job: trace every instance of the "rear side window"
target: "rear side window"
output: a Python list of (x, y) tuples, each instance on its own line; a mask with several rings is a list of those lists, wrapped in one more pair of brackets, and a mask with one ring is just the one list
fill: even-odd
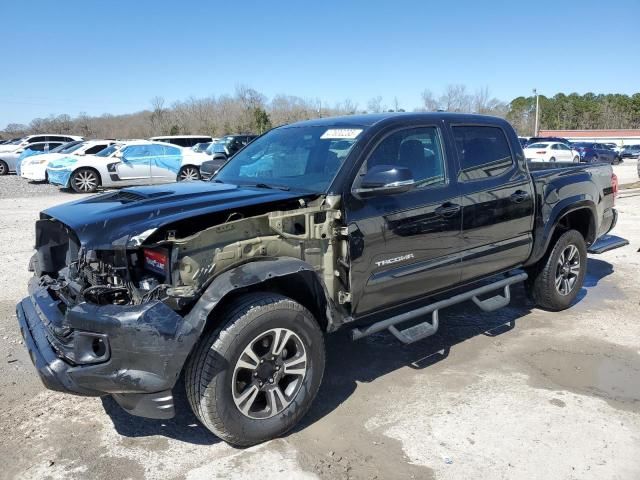
[(464, 182), (499, 176), (510, 170), (513, 164), (512, 154), (506, 137), (503, 130), (499, 127), (485, 126), (455, 126), (452, 128), (457, 151), (461, 164), (461, 170), (458, 176), (459, 181)]
[(30, 143), (43, 142), (45, 141), (45, 136), (36, 136), (38, 137), (33, 137), (27, 141), (30, 145)]

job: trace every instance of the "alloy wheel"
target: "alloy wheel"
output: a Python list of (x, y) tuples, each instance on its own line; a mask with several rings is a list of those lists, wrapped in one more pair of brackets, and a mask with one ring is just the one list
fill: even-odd
[(95, 190), (98, 184), (98, 180), (96, 174), (91, 171), (87, 170), (85, 171), (81, 171), (75, 175), (73, 181), (75, 186), (78, 191), (89, 192)]
[(564, 296), (569, 295), (573, 290), (580, 274), (580, 270), (581, 266), (580, 261), (580, 254), (578, 248), (572, 244), (565, 248), (559, 257), (556, 269), (555, 284), (558, 293)]
[(294, 332), (285, 328), (274, 328), (255, 337), (242, 352), (233, 371), (232, 382), (232, 394), (236, 406), (243, 415), (255, 419), (266, 419), (281, 413), (296, 398), (307, 372), (308, 365), (306, 349), (299, 336)]
[(180, 171), (179, 177), (179, 181), (193, 181), (198, 180), (201, 178), (197, 169), (192, 167), (186, 167)]

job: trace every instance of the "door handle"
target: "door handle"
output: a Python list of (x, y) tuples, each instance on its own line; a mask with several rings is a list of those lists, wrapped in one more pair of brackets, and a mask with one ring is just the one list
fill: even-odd
[(461, 211), (461, 206), (459, 205), (447, 202), (435, 209), (435, 213), (440, 216), (446, 218), (452, 217)]
[(529, 193), (522, 190), (517, 190), (517, 191), (513, 193), (510, 197), (513, 202), (516, 203), (520, 203), (524, 201), (528, 198), (529, 198)]

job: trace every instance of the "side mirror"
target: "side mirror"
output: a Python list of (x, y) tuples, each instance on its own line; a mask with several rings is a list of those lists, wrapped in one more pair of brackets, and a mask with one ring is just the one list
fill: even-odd
[(359, 188), (355, 189), (354, 193), (362, 197), (366, 197), (378, 195), (385, 195), (403, 193), (407, 192), (413, 189), (415, 185), (412, 172), (408, 168), (391, 165), (375, 165), (369, 169), (362, 179)]

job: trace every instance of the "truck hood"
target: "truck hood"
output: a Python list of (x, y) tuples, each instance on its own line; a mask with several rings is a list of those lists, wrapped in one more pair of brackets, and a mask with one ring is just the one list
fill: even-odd
[[(178, 221), (210, 214), (226, 211), (232, 212), (248, 206), (294, 200), (298, 198), (310, 197), (307, 193), (198, 181), (196, 182), (185, 182), (149, 187), (127, 188), (56, 206), (41, 213), (57, 220), (74, 230), (80, 242), (85, 248), (96, 249), (110, 249), (117, 245), (121, 247), (136, 247), (159, 228)], [(203, 228), (210, 226), (203, 223)]]

